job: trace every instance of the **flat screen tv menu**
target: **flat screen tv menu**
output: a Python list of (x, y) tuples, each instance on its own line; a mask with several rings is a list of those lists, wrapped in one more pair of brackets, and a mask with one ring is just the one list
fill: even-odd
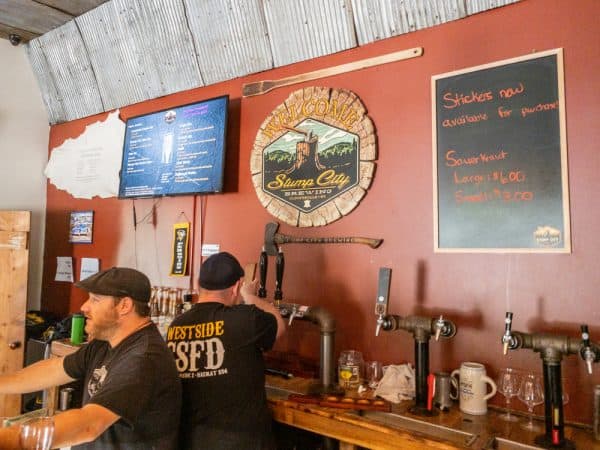
[(123, 198), (222, 192), (223, 184), (228, 95), (217, 98), (127, 119), (120, 178), (119, 197)]

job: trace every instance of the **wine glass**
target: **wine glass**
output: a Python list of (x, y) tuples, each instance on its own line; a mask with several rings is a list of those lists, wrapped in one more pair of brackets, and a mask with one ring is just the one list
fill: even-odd
[(533, 413), (534, 407), (544, 402), (544, 397), (542, 385), (539, 376), (532, 374), (527, 374), (522, 379), (518, 393), (518, 397), (522, 402), (526, 404), (529, 414), (529, 419), (527, 423), (522, 425), (522, 427), (531, 431), (541, 431), (541, 426), (533, 424)]
[(499, 417), (503, 420), (511, 422), (517, 421), (518, 419), (510, 413), (510, 406), (511, 398), (518, 395), (520, 379), (520, 374), (516, 369), (510, 368), (505, 368), (500, 370), (497, 381), (497, 389), (505, 398), (507, 412)]
[(383, 370), (381, 362), (377, 361), (368, 361), (365, 366), (366, 368), (366, 379), (368, 383), (369, 388), (373, 389), (377, 388), (381, 379), (383, 375)]

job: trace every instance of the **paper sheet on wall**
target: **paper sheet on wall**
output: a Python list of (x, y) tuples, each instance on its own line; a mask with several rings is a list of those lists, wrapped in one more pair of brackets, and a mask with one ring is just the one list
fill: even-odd
[(203, 244), (201, 248), (201, 256), (210, 256), (214, 254), (219, 253), (220, 249), (220, 244)]
[(63, 281), (72, 282), (74, 281), (73, 276), (73, 266), (72, 257), (57, 257), (57, 269), (55, 279), (55, 281)]
[(99, 271), (99, 258), (82, 258), (81, 263), (80, 278), (78, 279), (83, 280), (96, 273)]
[(83, 133), (75, 139), (68, 139), (61, 145), (52, 149), (50, 159), (45, 170), (45, 174), (58, 189), (65, 190), (75, 197), (90, 199), (94, 196), (104, 198), (117, 196), (119, 185), (119, 172), (121, 163), (125, 124), (119, 118), (119, 109), (108, 115), (107, 119), (103, 122), (98, 122), (88, 125)]

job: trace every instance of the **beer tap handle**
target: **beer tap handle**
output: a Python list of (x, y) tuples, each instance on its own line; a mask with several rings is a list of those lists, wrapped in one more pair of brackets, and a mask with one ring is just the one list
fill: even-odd
[(285, 265), (283, 252), (280, 247), (276, 259), (276, 282), (274, 296), (274, 301), (279, 301), (283, 299), (282, 292), (282, 283), (284, 271), (284, 265)]
[(390, 288), (391, 272), (390, 268), (381, 267), (379, 270), (378, 291), (375, 307), (375, 313), (377, 317), (375, 336), (378, 336), (381, 329), (385, 321), (385, 317), (387, 313), (389, 292)]
[(503, 348), (503, 354), (506, 355), (512, 340), (512, 333), (511, 333), (513, 313), (511, 312), (506, 312), (505, 323), (505, 330), (504, 334), (502, 338)]
[(440, 337), (446, 338), (450, 338), (455, 335), (457, 330), (456, 325), (452, 321), (444, 319), (442, 314), (437, 320), (432, 320), (433, 324), (432, 325), (435, 340), (438, 341)]
[(435, 341), (438, 341), (441, 333), (444, 327), (444, 324), (443, 315), (440, 315), (439, 319), (436, 321), (435, 326)]
[(290, 313), (288, 324), (288, 326), (291, 326), (292, 323), (297, 314), (297, 305), (294, 304)]
[(427, 410), (432, 412), (433, 408), (433, 400), (435, 395), (436, 389), (435, 376), (433, 373), (429, 373), (427, 377)]
[(259, 283), (259, 287), (257, 295), (261, 298), (266, 298), (267, 294), (266, 287), (266, 283), (268, 263), (268, 257), (264, 247), (263, 247), (260, 255), (259, 262), (259, 276), (260, 278)]
[(376, 327), (375, 336), (378, 336), (384, 321), (383, 320), (383, 316), (379, 316), (376, 323)]
[(582, 344), (583, 345), (580, 351), (581, 356), (585, 362), (587, 367), (588, 372), (591, 376), (592, 372), (592, 364), (596, 360), (598, 356), (592, 347), (590, 343), (590, 339), (588, 327), (585, 323), (581, 327)]

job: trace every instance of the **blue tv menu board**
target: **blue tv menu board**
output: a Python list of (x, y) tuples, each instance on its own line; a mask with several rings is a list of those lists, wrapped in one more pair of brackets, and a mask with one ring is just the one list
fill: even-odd
[(170, 109), (134, 117), (127, 120), (120, 177), (119, 198), (152, 197), (160, 196), (211, 193), (222, 192), (223, 186), (228, 99), (228, 95), (208, 100)]

